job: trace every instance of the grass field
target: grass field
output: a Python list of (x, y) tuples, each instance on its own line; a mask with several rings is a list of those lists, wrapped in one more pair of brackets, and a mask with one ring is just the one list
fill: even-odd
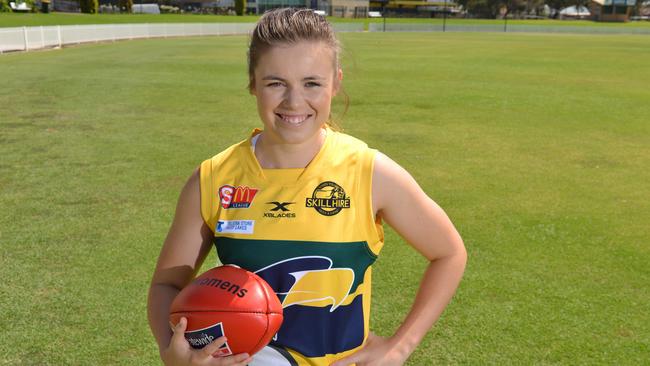
[[(352, 103), (342, 122), (347, 132), (367, 141), (406, 167), (455, 222), (469, 251), (469, 264), (456, 298), (410, 360), (409, 365), (455, 364), (474, 365), (642, 365), (650, 353), (650, 232), (650, 108), (650, 38), (646, 36), (602, 36), (451, 33), (343, 34), (346, 91)], [(0, 56), (0, 207), (0, 321), (0, 365), (158, 365), (156, 347), (148, 329), (145, 306), (148, 283), (180, 189), (192, 170), (203, 160), (244, 137), (258, 122), (253, 98), (246, 93), (245, 36), (131, 41)], [(384, 250), (375, 267), (372, 322), (374, 331), (387, 336), (396, 328), (409, 307), (425, 262), (389, 229)], [(203, 268), (215, 265), (213, 253)]]
[[(123, 23), (210, 23), (217, 22), (221, 23), (228, 22), (253, 23), (259, 18), (256, 16), (219, 16), (213, 15), (169, 14), (152, 15), (148, 14), (89, 14), (67, 13), (34, 14), (28, 13), (0, 13), (0, 27), (38, 26), (55, 25), (100, 24)], [(577, 21), (561, 20), (508, 20), (508, 24), (515, 25), (571, 26), (624, 27), (624, 28), (633, 27), (650, 28), (650, 22), (607, 23), (584, 20)], [(465, 25), (486, 24), (503, 24), (503, 20), (473, 19), (450, 19), (446, 20), (448, 24), (461, 24)], [(386, 22), (401, 23), (442, 23), (443, 19), (417, 18), (387, 18)], [(372, 18), (363, 18), (357, 19), (331, 17), (327, 18), (333, 22), (360, 22), (365, 24), (372, 23), (382, 23), (384, 19)]]

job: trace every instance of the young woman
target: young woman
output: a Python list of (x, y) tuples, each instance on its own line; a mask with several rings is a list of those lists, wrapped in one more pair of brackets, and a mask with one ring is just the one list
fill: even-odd
[[(277, 9), (262, 16), (253, 32), (249, 52), (249, 90), (255, 96), (263, 129), (254, 131), (250, 137), (202, 163), (181, 191), (175, 217), (161, 252), (150, 289), (148, 309), (150, 325), (158, 343), (162, 360), (169, 365), (402, 365), (438, 318), (456, 290), (465, 266), (466, 254), (461, 238), (443, 210), (430, 199), (407, 172), (392, 160), (353, 137), (334, 131), (329, 122), (332, 99), (340, 89), (342, 77), (338, 59), (339, 46), (330, 24), (311, 10)], [(227, 340), (221, 337), (201, 350), (193, 350), (184, 338), (185, 318), (171, 331), (168, 322), (170, 304), (178, 292), (192, 280), (212, 245), (216, 247), (221, 263), (240, 266), (258, 274), (270, 284), (282, 302), (285, 321), (270, 345), (252, 357), (246, 354), (219, 358), (210, 356)], [(369, 332), (371, 267), (383, 245), (383, 220), (429, 261), (412, 308), (398, 330), (387, 339)]]

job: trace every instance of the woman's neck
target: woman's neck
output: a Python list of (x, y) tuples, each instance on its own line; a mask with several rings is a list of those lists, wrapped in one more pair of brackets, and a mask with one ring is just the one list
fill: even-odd
[(326, 131), (323, 128), (319, 134), (315, 135), (313, 139), (297, 144), (278, 143), (273, 140), (262, 132), (255, 145), (255, 155), (260, 165), (264, 169), (278, 169), (305, 168), (314, 158), (318, 153), (324, 144), (326, 137)]

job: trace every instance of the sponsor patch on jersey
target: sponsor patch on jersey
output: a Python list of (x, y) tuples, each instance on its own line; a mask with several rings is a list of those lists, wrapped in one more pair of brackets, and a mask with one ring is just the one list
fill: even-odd
[[(197, 330), (185, 332), (185, 337), (188, 342), (193, 348), (200, 349), (206, 346), (218, 338), (225, 335), (222, 323), (220, 322), (208, 327)], [(221, 357), (231, 355), (233, 354), (227, 342), (222, 346), (221, 346), (215, 354)]]
[(248, 234), (253, 234), (255, 220), (220, 220), (216, 222), (215, 233)]
[(312, 207), (319, 213), (325, 216), (332, 216), (338, 214), (343, 208), (350, 208), (350, 200), (343, 188), (334, 182), (330, 181), (326, 181), (319, 184), (312, 193), (312, 197), (306, 198), (306, 207)]
[(238, 186), (224, 185), (219, 188), (219, 197), (221, 206), (225, 209), (242, 208), (248, 208), (251, 206), (252, 202), (259, 190), (260, 189), (253, 188), (246, 186)]
[(283, 202), (273, 201), (271, 202), (267, 202), (268, 208), (267, 212), (264, 212), (263, 217), (268, 218), (296, 218), (296, 213), (291, 211), (290, 205), (295, 204), (295, 202)]

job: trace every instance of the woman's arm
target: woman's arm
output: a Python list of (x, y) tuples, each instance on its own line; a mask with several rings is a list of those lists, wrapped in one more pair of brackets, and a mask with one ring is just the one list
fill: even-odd
[(245, 355), (240, 355), (223, 358), (214, 358), (210, 353), (216, 351), (226, 339), (218, 339), (210, 345), (201, 350), (193, 350), (183, 336), (187, 322), (183, 319), (172, 332), (169, 322), (169, 314), (171, 303), (176, 296), (195, 276), (211, 247), (213, 235), (201, 216), (200, 203), (199, 171), (197, 170), (191, 176), (184, 187), (179, 198), (173, 222), (163, 245), (152, 280), (149, 291), (147, 311), (150, 327), (158, 344), (161, 357), (165, 364), (174, 365), (196, 364), (217, 365), (244, 365), (251, 360)]
[(188, 284), (195, 276), (210, 248), (211, 240), (210, 230), (204, 223), (200, 213), (200, 202), (199, 175), (197, 170), (190, 177), (181, 192), (177, 205), (174, 219), (163, 245), (151, 283), (149, 291), (148, 308), (149, 323), (160, 349), (166, 348), (172, 336), (172, 332), (169, 323), (169, 312), (171, 303), (180, 290)]
[(400, 234), (405, 240), (429, 261), (410, 312), (392, 337), (386, 339), (371, 335), (363, 349), (356, 353), (333, 364), (339, 366), (352, 364), (363, 365), (402, 365), (439, 317), (455, 292), (464, 271), (466, 260), (466, 253), (462, 239), (444, 211), (425, 194), (408, 172), (383, 154), (377, 154), (373, 175), (373, 206), (376, 214), (384, 220)]

